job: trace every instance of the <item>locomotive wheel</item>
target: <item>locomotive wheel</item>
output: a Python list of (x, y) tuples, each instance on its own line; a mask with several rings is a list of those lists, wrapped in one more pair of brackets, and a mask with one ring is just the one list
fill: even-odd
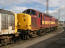
[(29, 33), (28, 31), (29, 38), (32, 38), (37, 37), (37, 31), (30, 31)]
[(41, 31), (40, 29), (37, 33), (40, 37), (41, 35)]
[(33, 37), (37, 37), (38, 35), (37, 36), (37, 31), (34, 31), (33, 33)]
[(23, 40), (28, 40), (29, 39), (29, 35), (25, 35), (27, 34), (23, 35)]
[(21, 36), (22, 39), (25, 40), (29, 39), (30, 38), (29, 35), (29, 31), (24, 31), (22, 35)]
[(7, 39), (2, 39), (1, 42), (2, 45), (6, 45), (10, 43), (10, 39), (9, 39), (5, 38)]
[(45, 35), (46, 34), (45, 29), (42, 29), (38, 31), (37, 34), (39, 36)]
[(25, 39), (27, 40), (31, 37), (29, 37), (29, 32), (31, 31), (26, 31)]
[(11, 41), (11, 36), (2, 36), (0, 40), (1, 46), (10, 44), (12, 40)]
[(5, 45), (4, 39), (1, 40), (1, 45)]
[(40, 36), (40, 30), (38, 30), (37, 33), (38, 36)]
[(28, 33), (30, 38), (32, 38), (33, 32), (29, 31), (31, 32)]
[(44, 33), (43, 30), (40, 30), (40, 35), (41, 37)]

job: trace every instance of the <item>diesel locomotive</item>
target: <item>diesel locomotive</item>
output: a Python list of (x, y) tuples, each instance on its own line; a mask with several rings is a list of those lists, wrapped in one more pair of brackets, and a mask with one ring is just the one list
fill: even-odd
[(20, 32), (21, 37), (25, 38), (25, 39), (29, 37), (33, 37), (35, 35), (41, 35), (51, 30), (55, 30), (58, 26), (58, 20), (55, 18), (46, 14), (33, 9), (28, 9), (24, 11), (22, 12), (24, 13), (21, 13), (17, 14), (18, 24), (18, 32)]

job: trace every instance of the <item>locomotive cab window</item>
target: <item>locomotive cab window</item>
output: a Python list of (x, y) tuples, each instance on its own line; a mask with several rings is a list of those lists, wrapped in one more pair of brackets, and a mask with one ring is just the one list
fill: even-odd
[(30, 10), (27, 10), (22, 13), (30, 14)]
[(32, 15), (36, 15), (36, 12), (33, 10), (27, 10), (22, 13), (24, 13)]
[(38, 17), (40, 17), (40, 13), (39, 12)]
[(36, 12), (34, 10), (30, 10), (31, 15), (36, 15)]

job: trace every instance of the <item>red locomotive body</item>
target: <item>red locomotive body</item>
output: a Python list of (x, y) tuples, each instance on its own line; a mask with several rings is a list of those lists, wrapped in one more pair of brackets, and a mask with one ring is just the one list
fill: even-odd
[[(50, 31), (51, 30), (55, 30), (57, 28), (58, 24), (58, 20), (51, 16), (46, 14), (33, 9), (28, 9), (23, 12), (24, 13), (29, 14), (31, 17), (31, 30), (29, 32), (36, 32), (36, 34), (40, 35), (41, 33)], [(33, 33), (33, 34), (34, 34), (35, 33)]]
[(36, 10), (30, 9), (28, 9), (24, 11), (24, 13), (28, 12), (26, 13), (31, 15), (31, 18), (32, 22), (31, 20), (32, 26), (31, 24), (32, 27), (33, 32), (34, 30), (38, 30), (43, 29), (55, 27), (57, 26), (56, 22), (57, 22), (55, 18), (44, 13), (42, 13)]

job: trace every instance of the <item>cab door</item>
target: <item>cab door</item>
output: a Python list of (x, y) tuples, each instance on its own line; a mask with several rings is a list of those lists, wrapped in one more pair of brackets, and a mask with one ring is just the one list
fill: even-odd
[(42, 27), (42, 13), (39, 13), (40, 23), (40, 27)]

